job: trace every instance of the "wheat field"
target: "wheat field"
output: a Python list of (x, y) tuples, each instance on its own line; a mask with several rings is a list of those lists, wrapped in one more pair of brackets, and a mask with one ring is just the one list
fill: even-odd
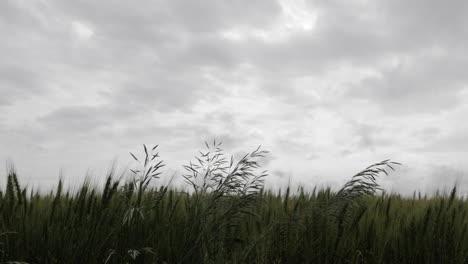
[(399, 165), (388, 160), (374, 164), (356, 174), (338, 191), (327, 188), (309, 190), (288, 188), (275, 192), (263, 188), (266, 175), (257, 161), (267, 153), (259, 148), (237, 161), (225, 155), (219, 143), (214, 143), (186, 166), (184, 177), (189, 191), (155, 184), (165, 167), (157, 152), (157, 146), (152, 149), (144, 147), (143, 159), (131, 154), (141, 168), (130, 171), (132, 177), (125, 179), (116, 176), (114, 172), (108, 173), (104, 187), (92, 186), (87, 180), (75, 191), (69, 190), (61, 180), (54, 190), (46, 194), (22, 187), (20, 178), (13, 169), (8, 172), (6, 186), (0, 190), (0, 263), (468, 263), (468, 202), (457, 195), (455, 187), (451, 193), (428, 196), (419, 194), (409, 197), (382, 192), (377, 180)]

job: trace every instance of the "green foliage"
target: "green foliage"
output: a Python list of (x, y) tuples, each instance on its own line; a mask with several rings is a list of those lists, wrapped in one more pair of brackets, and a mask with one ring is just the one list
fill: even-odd
[(187, 173), (183, 176), (190, 188), (188, 192), (149, 183), (158, 180), (163, 164), (155, 148), (149, 150), (145, 145), (143, 159), (131, 154), (139, 166), (127, 181), (117, 178), (113, 170), (108, 174), (103, 189), (91, 186), (86, 180), (77, 191), (68, 191), (60, 179), (54, 192), (42, 194), (22, 188), (14, 168), (8, 172), (6, 186), (0, 190), (0, 263), (468, 263), (468, 202), (457, 196), (455, 187), (451, 194), (408, 198), (395, 194), (375, 194), (380, 188), (376, 180), (396, 163), (385, 161), (373, 165), (355, 175), (336, 193), (329, 188), (309, 191), (300, 188), (295, 192), (288, 187), (285, 191), (276, 193), (263, 189), (266, 173), (260, 170), (259, 159), (268, 153), (259, 148), (237, 161), (225, 155), (220, 145), (215, 142), (185, 167)]

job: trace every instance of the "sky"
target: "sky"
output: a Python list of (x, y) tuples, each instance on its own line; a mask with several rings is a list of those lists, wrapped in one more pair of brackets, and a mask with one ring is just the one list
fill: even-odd
[(380, 180), (387, 191), (411, 193), (415, 190), (426, 192), (452, 187), (456, 182), (462, 192), (468, 192), (468, 166), (466, 160), (468, 148), (468, 74), (468, 28), (468, 1), (402, 0), (371, 1), (359, 0), (298, 1), (294, 0), (183, 1), (31, 0), (0, 0), (0, 170), (5, 172), (7, 162), (13, 162), (24, 184), (46, 188), (56, 185), (59, 176), (71, 183), (80, 183), (88, 174), (102, 181), (105, 173), (114, 162), (123, 169), (133, 166), (129, 151), (140, 153), (142, 144), (159, 144), (160, 155), (166, 161), (165, 174), (174, 176), (174, 182), (182, 184), (183, 164), (187, 164), (204, 146), (204, 141), (221, 140), (226, 152), (238, 156), (261, 146), (271, 153), (261, 162), (270, 173), (266, 184), (273, 188), (293, 184), (337, 187), (366, 166), (388, 158), (403, 164), (395, 173)]

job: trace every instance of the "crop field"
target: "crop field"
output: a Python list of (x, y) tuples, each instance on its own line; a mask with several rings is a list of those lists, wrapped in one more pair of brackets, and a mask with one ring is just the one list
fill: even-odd
[(267, 153), (259, 148), (236, 161), (224, 154), (219, 144), (214, 143), (185, 167), (186, 190), (155, 185), (164, 168), (156, 148), (145, 148), (141, 159), (131, 154), (141, 168), (131, 171), (132, 178), (123, 179), (110, 172), (103, 187), (96, 187), (85, 181), (78, 190), (70, 191), (61, 180), (54, 190), (46, 194), (22, 187), (20, 176), (12, 168), (8, 173), (6, 186), (2, 186), (0, 194), (0, 263), (304, 263), (468, 263), (468, 202), (457, 195), (455, 187), (451, 193), (428, 196), (419, 194), (409, 197), (382, 192), (377, 180), (394, 169), (398, 169), (398, 164), (390, 161), (376, 163), (356, 174), (340, 189), (291, 190), (286, 188), (276, 193), (263, 188), (266, 174), (257, 161)]

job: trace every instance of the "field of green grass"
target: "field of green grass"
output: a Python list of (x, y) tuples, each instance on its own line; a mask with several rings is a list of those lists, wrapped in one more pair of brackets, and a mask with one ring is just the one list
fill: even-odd
[(131, 179), (121, 179), (110, 172), (104, 187), (94, 187), (86, 182), (77, 190), (71, 192), (61, 180), (52, 192), (45, 194), (22, 187), (21, 180), (12, 168), (7, 176), (7, 185), (0, 188), (0, 263), (134, 263), (468, 263), (468, 202), (456, 195), (456, 189), (446, 195), (404, 197), (397, 194), (382, 194), (377, 181), (399, 164), (388, 161), (377, 163), (356, 174), (340, 189), (333, 192), (329, 189), (269, 191), (262, 189), (266, 175), (257, 161), (266, 153), (259, 148), (237, 161), (226, 156), (216, 143), (186, 166), (185, 180), (189, 191), (183, 191), (165, 186), (154, 186), (164, 168), (156, 149), (144, 148), (143, 159), (131, 154), (141, 167), (133, 170)]

